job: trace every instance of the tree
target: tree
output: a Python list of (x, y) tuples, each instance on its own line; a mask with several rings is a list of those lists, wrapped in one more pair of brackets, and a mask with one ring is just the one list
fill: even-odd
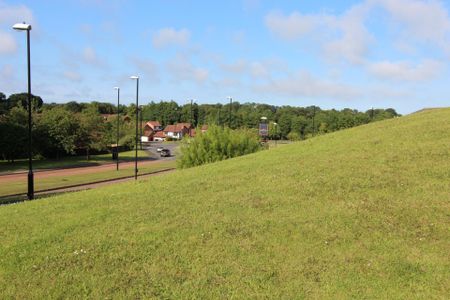
[(0, 156), (4, 160), (12, 162), (17, 158), (26, 157), (26, 147), (28, 134), (27, 127), (26, 128), (27, 123), (22, 120), (27, 120), (27, 114), (25, 110), (20, 108), (14, 108), (11, 115), (5, 116), (0, 116)]
[(4, 93), (0, 92), (0, 115), (3, 115), (7, 113), (8, 111), (6, 95)]
[(95, 105), (92, 105), (78, 115), (79, 127), (78, 136), (76, 142), (76, 146), (81, 149), (86, 149), (86, 157), (88, 161), (90, 158), (90, 151), (93, 150), (101, 151), (106, 149), (110, 138), (106, 134), (106, 127), (104, 122)]
[(54, 150), (50, 152), (56, 152), (57, 159), (62, 154), (73, 154), (76, 147), (75, 143), (76, 143), (78, 136), (80, 127), (79, 122), (74, 114), (66, 110), (62, 107), (56, 107), (56, 108), (43, 112), (40, 118), (39, 127), (39, 131), (43, 132), (47, 132), (50, 141), (42, 143)]
[[(9, 110), (14, 107), (20, 106), (26, 108), (28, 107), (28, 93), (20, 93), (16, 94), (11, 94), (7, 100), (8, 111)], [(31, 95), (32, 103), (32, 109), (36, 111), (41, 109), (42, 105), (43, 105), (43, 101), (41, 97), (33, 95)]]

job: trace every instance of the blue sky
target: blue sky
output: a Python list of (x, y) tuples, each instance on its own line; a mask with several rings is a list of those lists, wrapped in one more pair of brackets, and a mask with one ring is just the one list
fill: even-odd
[(16, 22), (26, 21), (32, 24), (32, 90), (47, 102), (88, 101), (115, 102), (114, 86), (121, 86), (122, 102), (129, 103), (134, 99), (135, 83), (127, 78), (135, 74), (140, 76), (140, 103), (172, 99), (182, 104), (193, 98), (200, 103), (225, 103), (228, 95), (239, 101), (301, 106), (318, 105), (324, 108), (354, 108), (365, 110), (374, 107), (392, 107), (405, 114), (426, 107), (450, 106), (450, 80), (448, 64), (450, 57), (450, 29), (449, 2), (434, 0), (290, 1), (239, 0), (231, 1), (192, 1), (172, 0), (132, 1), (110, 0), (24, 1), (0, 0), (0, 91), (8, 94), (26, 91), (26, 35), (10, 28)]

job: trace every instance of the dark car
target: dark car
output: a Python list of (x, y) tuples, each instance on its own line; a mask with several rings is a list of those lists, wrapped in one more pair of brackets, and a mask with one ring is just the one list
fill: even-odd
[(171, 155), (170, 150), (168, 149), (162, 149), (160, 152), (160, 156), (163, 157), (170, 157)]

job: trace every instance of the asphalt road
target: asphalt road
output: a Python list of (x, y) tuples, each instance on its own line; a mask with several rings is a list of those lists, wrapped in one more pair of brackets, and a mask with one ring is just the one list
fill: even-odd
[[(152, 153), (157, 160), (175, 160), (176, 158), (177, 148), (179, 147), (179, 143), (177, 142), (149, 142), (142, 146), (144, 147), (142, 148)], [(156, 151), (158, 150), (156, 149), (160, 147), (165, 148), (165, 149), (169, 149), (171, 153), (171, 157), (160, 157), (160, 153)]]

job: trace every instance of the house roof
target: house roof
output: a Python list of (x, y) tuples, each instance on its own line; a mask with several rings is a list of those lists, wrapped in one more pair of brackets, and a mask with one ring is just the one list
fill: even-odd
[(183, 127), (186, 127), (188, 129), (192, 127), (190, 123), (177, 123), (176, 125)]
[(152, 127), (160, 126), (162, 125), (158, 122), (160, 121), (149, 121), (145, 123), (147, 124), (145, 125), (148, 125)]
[(166, 136), (164, 132), (163, 131), (159, 131), (155, 133), (153, 137), (156, 138), (165, 138)]
[(179, 132), (183, 131), (184, 128), (187, 129), (191, 128), (189, 123), (177, 123), (179, 124), (171, 125), (167, 125), (164, 130), (164, 132)]

